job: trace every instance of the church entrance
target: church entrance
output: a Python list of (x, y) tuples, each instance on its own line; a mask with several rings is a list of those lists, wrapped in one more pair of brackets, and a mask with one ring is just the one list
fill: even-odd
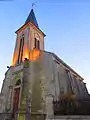
[(13, 104), (13, 111), (12, 116), (15, 117), (15, 114), (18, 110), (19, 101), (20, 91), (20, 87), (16, 87), (15, 89), (14, 87), (14, 91)]

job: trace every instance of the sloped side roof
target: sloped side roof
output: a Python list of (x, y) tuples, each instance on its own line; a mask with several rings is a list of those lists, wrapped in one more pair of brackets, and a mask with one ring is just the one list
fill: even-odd
[(76, 72), (68, 65), (60, 58), (54, 53), (46, 51), (43, 51), (49, 53), (50, 54), (54, 57), (62, 64), (71, 71), (83, 80), (85, 79), (83, 78)]

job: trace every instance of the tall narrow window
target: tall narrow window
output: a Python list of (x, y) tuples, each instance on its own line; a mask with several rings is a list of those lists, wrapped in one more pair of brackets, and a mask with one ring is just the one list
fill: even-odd
[(24, 35), (20, 40), (20, 44), (18, 57), (18, 63), (22, 62), (23, 51), (24, 41)]
[(79, 81), (77, 79), (74, 75), (74, 80), (76, 87), (76, 88), (78, 92), (79, 94), (80, 92), (79, 87), (77, 82)]
[(22, 38), (22, 42), (21, 53), (21, 57), (20, 62), (22, 62), (23, 51), (24, 43), (24, 35)]
[(37, 39), (35, 37), (35, 48), (37, 48)]
[(34, 44), (35, 48), (40, 49), (40, 41), (35, 38), (35, 46)]
[(20, 55), (22, 43), (22, 39), (20, 39), (20, 44), (18, 57), (18, 64), (20, 60)]
[(58, 79), (59, 89), (60, 95), (62, 93), (61, 90), (60, 84), (60, 80), (59, 71), (58, 74)]
[(40, 41), (38, 39), (37, 44), (37, 48), (40, 49)]
[(68, 80), (70, 81), (68, 81), (71, 93), (74, 94), (74, 91), (72, 82), (71, 73), (67, 70), (66, 69), (67, 76), (68, 74)]

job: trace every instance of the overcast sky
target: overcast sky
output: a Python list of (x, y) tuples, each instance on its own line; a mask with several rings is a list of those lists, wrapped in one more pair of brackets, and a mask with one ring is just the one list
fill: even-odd
[(32, 7), (32, 1), (36, 3), (35, 4), (34, 9), (39, 26), (41, 30), (45, 32), (46, 35), (45, 40), (45, 50), (50, 51), (55, 53), (63, 60), (68, 64), (85, 79), (89, 91), (90, 93), (90, 0), (0, 0), (0, 43), (1, 41), (0, 51), (0, 89), (4, 78), (4, 75), (7, 69), (7, 65), (10, 66), (12, 61), (12, 59), (15, 43), (16, 38), (15, 31), (24, 24), (25, 21)]

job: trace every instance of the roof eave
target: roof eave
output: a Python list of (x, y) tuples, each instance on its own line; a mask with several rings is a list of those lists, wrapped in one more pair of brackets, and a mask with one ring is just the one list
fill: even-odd
[(26, 23), (22, 26), (16, 31), (15, 32), (17, 35), (18, 31), (19, 31), (25, 26), (31, 24), (35, 26), (36, 28), (37, 29), (42, 32), (42, 33), (44, 36), (45, 37), (46, 36), (43, 31), (42, 31), (35, 25), (31, 22), (27, 22), (29, 23)]
[(67, 68), (79, 77), (83, 80), (85, 79), (83, 78), (76, 72), (74, 71), (76, 70), (74, 70), (68, 65), (60, 58), (54, 53), (53, 52), (43, 51), (46, 52), (54, 56), (55, 57), (56, 56), (60, 62), (61, 63), (65, 66), (67, 67), (65, 68)]

